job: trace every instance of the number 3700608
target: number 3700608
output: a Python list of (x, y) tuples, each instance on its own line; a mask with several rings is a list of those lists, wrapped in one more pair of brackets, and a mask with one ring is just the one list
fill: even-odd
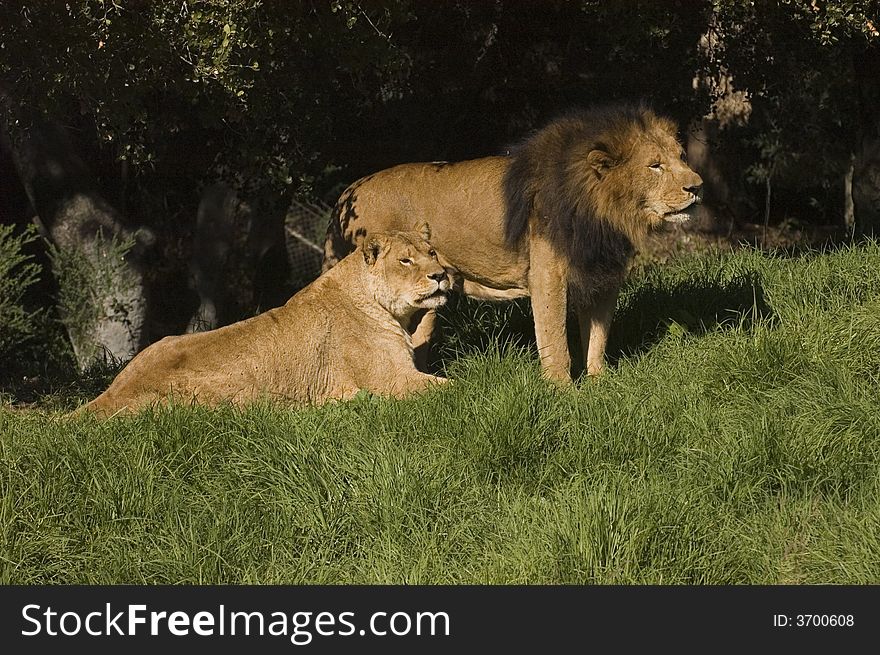
[(799, 627), (845, 627), (854, 625), (854, 615), (801, 614), (795, 615), (795, 625)]

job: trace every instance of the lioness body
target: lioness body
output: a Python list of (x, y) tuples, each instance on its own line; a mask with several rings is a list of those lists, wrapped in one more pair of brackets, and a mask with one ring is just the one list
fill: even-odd
[(414, 366), (411, 339), (405, 328), (414, 312), (442, 305), (449, 281), (427, 242), (417, 236), (376, 234), (361, 250), (345, 258), (340, 264), (292, 297), (284, 306), (213, 331), (164, 338), (137, 355), (102, 394), (84, 409), (105, 414), (131, 410), (171, 398), (186, 402), (245, 404), (262, 397), (300, 404), (350, 398), (361, 390), (398, 397), (423, 389), (443, 379), (419, 372)]
[[(565, 327), (570, 306), (577, 312), (588, 372), (597, 374), (602, 368), (606, 341), (619, 288), (635, 249), (653, 224), (687, 219), (686, 210), (696, 201), (702, 180), (683, 162), (673, 123), (641, 107), (623, 106), (578, 113), (553, 122), (523, 143), (510, 157), (490, 157), (455, 163), (417, 163), (400, 165), (360, 179), (344, 191), (336, 205), (325, 243), (325, 271), (375, 230), (404, 229), (427, 219), (432, 223), (432, 242), (446, 261), (458, 271), (458, 283), (466, 295), (495, 301), (531, 295), (538, 349), (545, 374), (552, 379), (570, 380), (570, 358)], [(434, 325), (431, 312), (413, 331), (416, 348), (428, 341)]]

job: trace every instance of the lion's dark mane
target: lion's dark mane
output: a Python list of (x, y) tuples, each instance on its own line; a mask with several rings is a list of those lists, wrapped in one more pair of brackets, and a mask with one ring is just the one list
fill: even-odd
[(527, 234), (531, 214), (535, 212), (552, 245), (569, 259), (572, 269), (571, 283), (573, 293), (586, 302), (594, 290), (620, 281), (635, 250), (632, 236), (635, 210), (627, 204), (622, 189), (618, 204), (599, 197), (597, 185), (589, 174), (586, 154), (596, 149), (609, 153), (613, 165), (626, 160), (630, 133), (651, 130), (661, 120), (644, 105), (623, 104), (598, 107), (566, 114), (534, 133), (511, 151), (512, 162), (505, 173), (503, 184), (506, 206), (506, 238), (509, 244), (516, 244)]

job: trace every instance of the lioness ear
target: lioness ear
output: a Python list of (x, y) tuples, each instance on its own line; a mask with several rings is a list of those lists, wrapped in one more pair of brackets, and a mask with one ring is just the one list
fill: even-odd
[(419, 226), (418, 230), (421, 237), (426, 241), (430, 241), (431, 235), (431, 230), (428, 222), (424, 222)]
[(379, 237), (374, 236), (365, 240), (362, 246), (363, 255), (365, 262), (369, 265), (374, 265), (381, 251), (382, 243)]
[(608, 169), (612, 167), (614, 163), (610, 155), (606, 152), (600, 149), (595, 149), (590, 151), (587, 157), (587, 161), (599, 178), (604, 176)]

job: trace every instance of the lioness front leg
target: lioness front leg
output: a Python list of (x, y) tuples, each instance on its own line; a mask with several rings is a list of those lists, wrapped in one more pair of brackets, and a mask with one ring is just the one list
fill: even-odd
[(616, 305), (619, 289), (615, 287), (598, 295), (593, 301), (590, 307), (578, 309), (578, 317), (582, 347), (585, 359), (585, 371), (592, 376), (600, 374), (604, 367), (604, 357), (609, 333)]
[(426, 371), (428, 366), (428, 358), (430, 351), (430, 344), (434, 331), (436, 320), (436, 310), (431, 309), (416, 313), (412, 320), (409, 331), (411, 335), (416, 368), (422, 371)]
[(422, 392), (434, 386), (448, 382), (447, 378), (432, 375), (413, 370), (413, 372), (401, 373), (393, 379), (375, 382), (364, 386), (366, 390), (377, 395), (405, 398), (417, 393)]
[(554, 381), (571, 382), (571, 362), (566, 333), (567, 301), (567, 277), (568, 265), (564, 258), (556, 254), (550, 244), (542, 237), (533, 234), (530, 244), (529, 288), (534, 319), (536, 339), (544, 376)]

